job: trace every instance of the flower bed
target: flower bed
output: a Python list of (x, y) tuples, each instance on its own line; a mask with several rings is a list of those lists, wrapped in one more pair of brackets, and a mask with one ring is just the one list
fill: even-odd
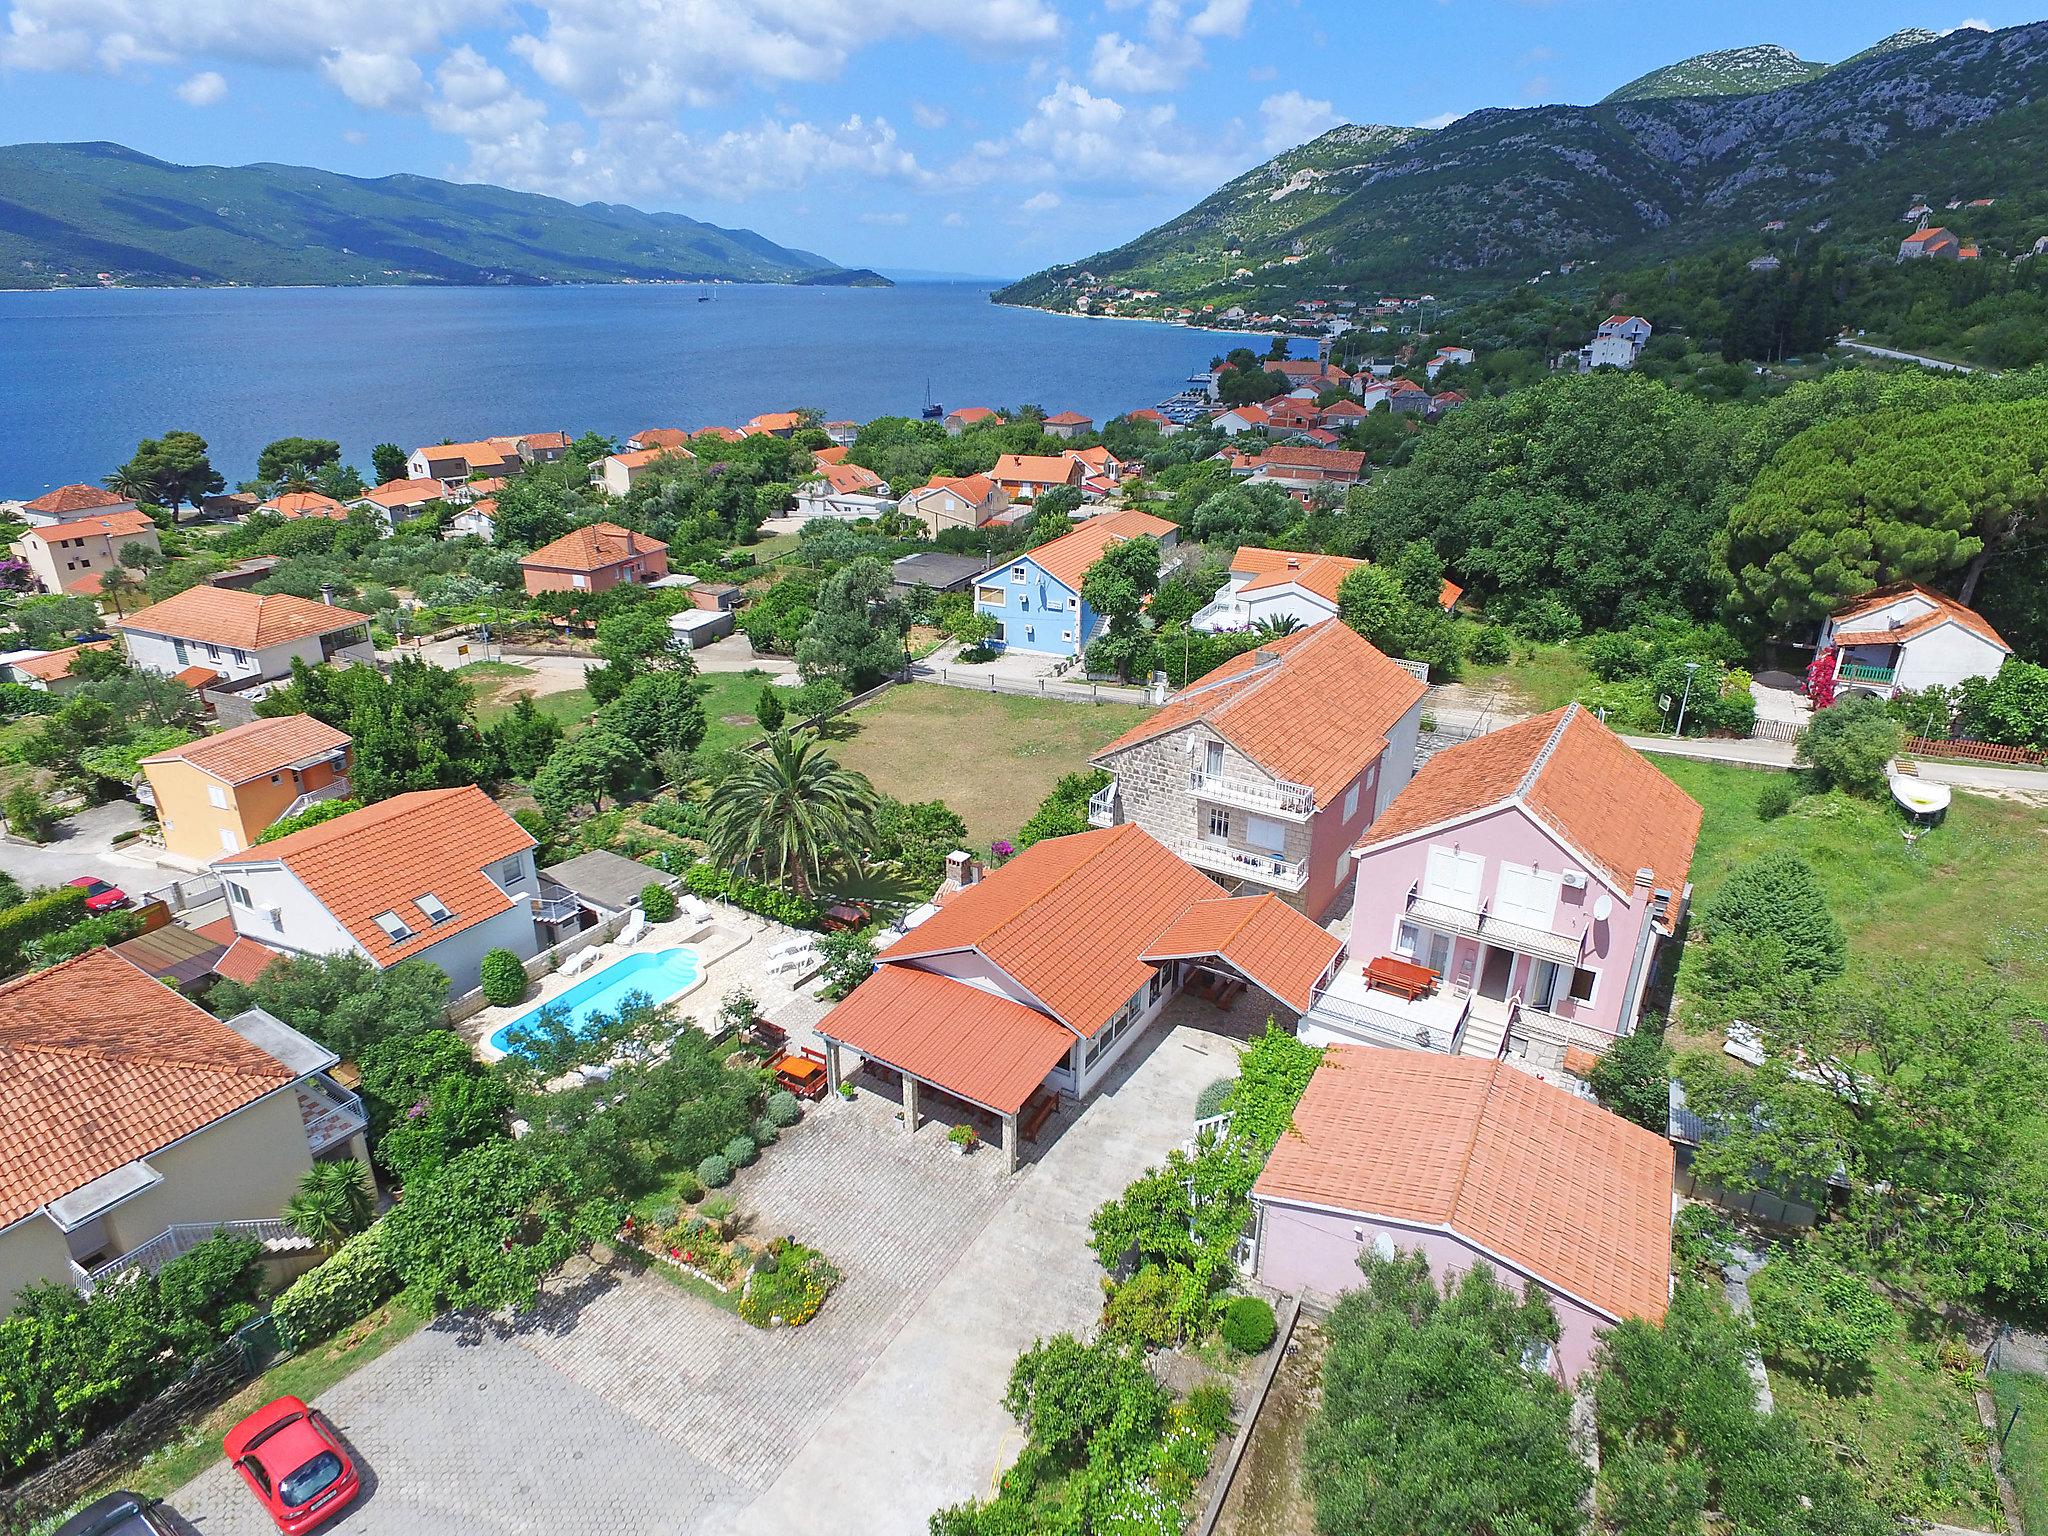
[(739, 1316), (756, 1326), (767, 1327), (778, 1321), (785, 1326), (800, 1326), (814, 1318), (828, 1295), (842, 1277), (839, 1272), (820, 1252), (788, 1239), (774, 1240), (765, 1251), (772, 1262), (769, 1268), (756, 1268), (739, 1303)]
[(813, 1319), (842, 1276), (819, 1251), (782, 1237), (763, 1245), (730, 1235), (730, 1226), (696, 1214), (678, 1214), (673, 1220), (652, 1222), (628, 1216), (618, 1238), (652, 1259), (688, 1274), (728, 1296), (738, 1293), (737, 1315), (756, 1327), (799, 1326)]

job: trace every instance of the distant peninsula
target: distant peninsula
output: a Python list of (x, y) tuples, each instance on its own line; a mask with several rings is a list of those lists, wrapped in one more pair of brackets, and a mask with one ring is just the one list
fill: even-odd
[(890, 281), (869, 270), (844, 268), (813, 252), (782, 246), (750, 230), (724, 228), (676, 214), (601, 203), (578, 204), (529, 193), (408, 175), (367, 179), (289, 165), (185, 166), (161, 161), (114, 143), (0, 145), (0, 289), (118, 286), (529, 286), (596, 283), (748, 282), (883, 288)]

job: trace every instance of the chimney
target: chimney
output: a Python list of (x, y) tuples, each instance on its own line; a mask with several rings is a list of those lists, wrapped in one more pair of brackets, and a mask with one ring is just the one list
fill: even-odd
[(334, 606), (336, 599), (336, 587), (331, 584), (323, 584), (320, 588), (322, 602), (329, 606)]
[(1286, 568), (1290, 570), (1298, 570), (1300, 567), (1300, 562), (1298, 558), (1291, 556), (1287, 559)]
[(980, 867), (971, 854), (964, 850), (955, 850), (947, 855), (942, 890), (948, 892), (956, 892), (976, 883), (980, 875)]

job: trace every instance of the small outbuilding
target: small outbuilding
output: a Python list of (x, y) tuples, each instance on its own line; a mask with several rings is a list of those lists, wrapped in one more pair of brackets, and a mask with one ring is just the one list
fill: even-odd
[(659, 884), (674, 890), (680, 881), (661, 870), (606, 850), (592, 850), (545, 868), (542, 880), (563, 888), (600, 919), (640, 908), (642, 893), (648, 884)]

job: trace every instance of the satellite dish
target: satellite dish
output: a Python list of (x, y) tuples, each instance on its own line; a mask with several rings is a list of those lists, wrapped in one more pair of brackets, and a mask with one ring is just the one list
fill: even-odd
[(1597, 898), (1592, 910), (1594, 919), (1599, 922), (1605, 922), (1611, 917), (1613, 909), (1613, 902), (1610, 895), (1603, 893)]

